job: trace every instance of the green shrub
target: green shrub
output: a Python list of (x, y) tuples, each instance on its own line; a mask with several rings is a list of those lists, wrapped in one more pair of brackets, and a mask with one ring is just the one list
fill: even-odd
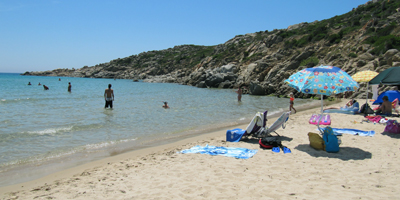
[(348, 56), (354, 58), (358, 57), (357, 56), (357, 54), (356, 54), (352, 52), (351, 53), (350, 52)]
[(285, 41), (284, 46), (284, 47), (288, 49), (288, 48), (292, 48), (296, 46), (297, 41), (298, 40), (294, 39), (290, 41), (289, 40)]
[(370, 52), (375, 55), (379, 55), (384, 54), (387, 50), (392, 49), (396, 49), (400, 50), (400, 38), (399, 36), (389, 35), (387, 36), (382, 37), (378, 38), (374, 38), (377, 40), (373, 43), (374, 49)]
[(295, 46), (299, 47), (303, 47), (307, 45), (309, 43), (308, 38), (308, 36), (305, 36), (300, 39), (301, 40), (296, 41)]
[(330, 44), (336, 44), (340, 42), (342, 38), (339, 34), (332, 34), (334, 35), (329, 35), (328, 38), (328, 40)]
[(328, 97), (328, 101), (335, 101), (335, 98), (333, 97)]
[(319, 63), (319, 59), (317, 57), (313, 56), (314, 57), (310, 57), (305, 60), (301, 61), (300, 66), (307, 66), (311, 67), (317, 65)]
[(321, 40), (325, 38), (327, 34), (323, 33), (319, 33), (321, 34), (314, 35), (314, 38), (313, 36), (312, 41), (317, 41)]

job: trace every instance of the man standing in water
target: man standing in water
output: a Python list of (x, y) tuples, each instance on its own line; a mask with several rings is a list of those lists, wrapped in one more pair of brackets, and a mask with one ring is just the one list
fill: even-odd
[(71, 88), (72, 88), (70, 81), (68, 84), (68, 92), (71, 92)]
[(113, 109), (113, 105), (112, 103), (114, 99), (114, 94), (112, 89), (111, 88), (112, 85), (110, 83), (108, 86), (108, 89), (105, 89), (104, 98), (105, 96), (105, 108), (108, 108), (109, 105), (111, 109), (112, 107)]

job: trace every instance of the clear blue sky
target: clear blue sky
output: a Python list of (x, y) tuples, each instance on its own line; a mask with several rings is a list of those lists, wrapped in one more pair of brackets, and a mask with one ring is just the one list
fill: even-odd
[(261, 31), (286, 28), (290, 25), (326, 19), (349, 12), (360, 5), (365, 4), (368, 0), (230, 0), (84, 0), (0, 0), (0, 72), (16, 72), (53, 70), (59, 68), (80, 68), (86, 65), (90, 66), (152, 50), (161, 50), (184, 44), (205, 45), (215, 45), (224, 43), (235, 36)]

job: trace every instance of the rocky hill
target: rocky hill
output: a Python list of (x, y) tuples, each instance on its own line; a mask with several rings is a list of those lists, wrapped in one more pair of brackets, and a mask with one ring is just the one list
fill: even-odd
[[(231, 88), (246, 87), (248, 93), (255, 95), (285, 95), (293, 91), (297, 97), (307, 98), (311, 96), (298, 93), (283, 83), (290, 75), (304, 68), (322, 65), (331, 65), (339, 67), (351, 75), (359, 71), (370, 70), (380, 72), (392, 66), (400, 66), (400, 0), (374, 0), (359, 6), (348, 13), (325, 20), (293, 25), (285, 29), (269, 31), (263, 31), (236, 36), (225, 43), (214, 46), (182, 45), (164, 50), (146, 52), (124, 58), (120, 58), (90, 67), (86, 66), (79, 69), (59, 69), (41, 72), (26, 72), (22, 75), (83, 77), (98, 78), (110, 78), (142, 80), (146, 82), (161, 82), (176, 83), (200, 87)], [(361, 84), (360, 92), (354, 94), (354, 97), (363, 98), (365, 85)]]

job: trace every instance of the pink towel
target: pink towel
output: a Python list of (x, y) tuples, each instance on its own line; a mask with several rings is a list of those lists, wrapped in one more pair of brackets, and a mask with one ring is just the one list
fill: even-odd
[(382, 116), (378, 115), (376, 116), (365, 116), (368, 120), (372, 122), (379, 123), (379, 122), (382, 118)]

